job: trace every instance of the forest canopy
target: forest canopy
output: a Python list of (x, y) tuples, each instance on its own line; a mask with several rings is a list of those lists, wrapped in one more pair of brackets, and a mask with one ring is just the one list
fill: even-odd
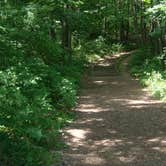
[(72, 117), (70, 110), (75, 107), (77, 99), (77, 92), (81, 76), (86, 66), (98, 58), (107, 55), (111, 55), (119, 52), (123, 49), (128, 50), (139, 49), (139, 51), (134, 57), (131, 62), (131, 73), (143, 79), (145, 84), (149, 85), (157, 96), (166, 99), (166, 89), (165, 85), (166, 75), (166, 0), (61, 0), (1, 0), (0, 4), (0, 112), (0, 165), (9, 166), (38, 166), (42, 165), (47, 166), (51, 166), (51, 163), (58, 160), (58, 154), (53, 154), (49, 152), (52, 150), (57, 151), (63, 147), (59, 137), (60, 135), (60, 130)]

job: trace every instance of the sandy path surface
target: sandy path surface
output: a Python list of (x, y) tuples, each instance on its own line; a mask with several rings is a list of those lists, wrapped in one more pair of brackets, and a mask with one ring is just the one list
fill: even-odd
[(64, 165), (67, 166), (166, 166), (166, 105), (160, 101), (153, 98), (149, 94), (137, 81), (130, 77), (128, 73), (126, 72), (121, 73), (116, 71), (116, 56), (99, 63), (90, 74), (83, 79), (82, 84), (82, 89), (80, 95), (79, 103), (76, 109), (77, 113), (77, 120), (64, 130), (64, 139), (69, 148), (64, 151)]

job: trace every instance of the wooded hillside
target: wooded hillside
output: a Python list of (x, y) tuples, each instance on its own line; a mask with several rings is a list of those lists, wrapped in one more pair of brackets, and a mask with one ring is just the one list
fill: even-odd
[[(60, 139), (61, 129), (67, 123), (73, 119), (73, 114), (71, 110), (77, 105), (77, 92), (79, 88), (79, 83), (85, 68), (99, 58), (102, 57), (119, 53), (125, 50), (133, 50), (138, 49), (138, 53), (134, 54), (129, 66), (132, 74), (140, 78), (142, 82), (150, 87), (154, 95), (166, 100), (166, 0), (60, 0), (1, 0), (0, 3), (0, 109), (0, 165), (7, 166), (51, 166), (52, 162), (57, 162), (60, 158), (56, 152), (63, 148), (63, 144)], [(56, 155), (50, 152), (55, 151)]]

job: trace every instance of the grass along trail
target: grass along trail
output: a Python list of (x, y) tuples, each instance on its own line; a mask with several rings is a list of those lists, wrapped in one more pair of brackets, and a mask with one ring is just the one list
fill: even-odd
[(85, 76), (82, 82), (82, 88), (78, 105), (76, 109), (77, 113), (77, 120), (74, 122), (64, 130), (64, 139), (69, 148), (64, 151), (64, 165), (67, 166), (166, 166), (166, 105), (160, 101), (153, 98), (146, 90), (142, 88), (138, 81), (133, 79), (124, 69), (127, 61), (127, 58), (121, 61), (123, 72), (117, 71), (117, 61), (121, 56), (128, 57), (126, 53), (119, 56), (114, 56), (108, 59), (101, 61), (98, 65), (94, 66), (93, 73), (87, 76)]

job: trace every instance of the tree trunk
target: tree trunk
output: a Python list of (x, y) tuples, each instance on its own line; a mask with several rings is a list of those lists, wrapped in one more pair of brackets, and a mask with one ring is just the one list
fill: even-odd
[[(61, 20), (62, 30), (62, 46), (66, 52), (68, 56), (67, 59), (69, 63), (72, 61), (72, 52), (71, 54), (72, 50), (72, 43), (71, 45), (72, 41), (72, 35), (71, 28), (69, 22), (69, 20), (67, 16), (63, 16), (65, 17)], [(65, 7), (65, 10), (71, 9), (70, 8), (67, 4)]]
[(145, 10), (144, 1), (141, 1), (141, 42), (143, 46), (146, 45), (146, 41), (147, 43), (146, 38), (146, 33), (147, 35), (146, 28), (146, 24), (144, 18), (144, 14)]

